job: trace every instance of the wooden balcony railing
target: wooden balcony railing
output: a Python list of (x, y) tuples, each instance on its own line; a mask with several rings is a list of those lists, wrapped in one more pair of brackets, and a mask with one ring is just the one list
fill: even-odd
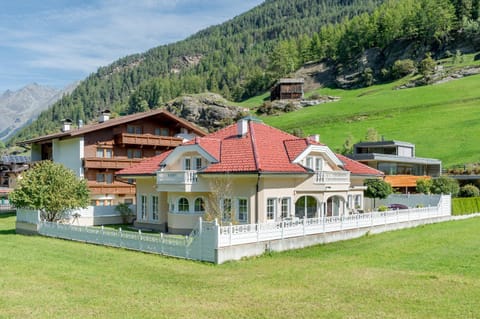
[(93, 182), (88, 182), (88, 187), (92, 195), (93, 194), (118, 194), (133, 195), (136, 193), (135, 190), (135, 186), (133, 185), (128, 184), (124, 183), (114, 183), (110, 184)]
[(115, 136), (115, 144), (128, 145), (148, 146), (161, 147), (175, 147), (179, 145), (183, 142), (183, 139), (181, 138), (166, 136), (159, 136), (148, 134), (136, 134), (122, 133)]
[(92, 157), (84, 159), (84, 168), (109, 169), (121, 169), (128, 168), (135, 164), (140, 162), (142, 159), (115, 158), (103, 158)]

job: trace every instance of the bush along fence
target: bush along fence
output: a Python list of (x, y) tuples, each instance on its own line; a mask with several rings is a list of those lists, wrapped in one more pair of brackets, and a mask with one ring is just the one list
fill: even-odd
[(200, 218), (198, 224), (189, 236), (183, 236), (160, 234), (155, 234), (108, 229), (103, 227), (92, 227), (67, 224), (44, 222), (38, 222), (38, 212), (22, 210), (17, 210), (17, 232), (21, 223), (36, 223), (36, 233), (41, 235), (141, 251), (197, 260), (219, 263), (262, 254), (269, 250), (279, 251), (304, 247), (322, 243), (348, 239), (362, 236), (368, 232), (377, 233), (385, 231), (411, 227), (427, 223), (432, 223), (449, 219), (451, 215), (451, 199), (449, 195), (442, 195), (436, 206), (401, 210), (396, 210), (349, 215), (292, 220), (261, 224), (248, 224), (221, 226), (216, 222), (205, 222)]

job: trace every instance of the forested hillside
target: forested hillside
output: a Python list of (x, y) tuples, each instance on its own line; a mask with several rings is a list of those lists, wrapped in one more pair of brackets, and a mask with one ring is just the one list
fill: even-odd
[(335, 23), (362, 13), (372, 11), (382, 0), (267, 0), (265, 3), (221, 25), (208, 28), (183, 41), (154, 48), (144, 53), (125, 57), (99, 70), (85, 79), (70, 96), (66, 96), (47, 111), (43, 112), (36, 121), (16, 135), (10, 143), (58, 130), (60, 119), (71, 118), (76, 123), (80, 118), (86, 122), (96, 117), (98, 111), (107, 108), (117, 113), (141, 111), (158, 105), (182, 94), (209, 91), (220, 93), (227, 99), (240, 100), (253, 95), (269, 86), (272, 80), (265, 76), (270, 53), (280, 40), (305, 35), (309, 37), (327, 23)]
[[(240, 101), (264, 91), (279, 77), (288, 75), (306, 62), (326, 61), (337, 75), (355, 71), (367, 85), (376, 80), (384, 81), (403, 75), (403, 69), (395, 70), (395, 63), (410, 59), (421, 61), (429, 51), (435, 59), (456, 50), (459, 45), (463, 51), (474, 51), (479, 41), (479, 0), (372, 0), (368, 1), (354, 0), (269, 0), (259, 6), (221, 25), (208, 28), (183, 41), (155, 48), (144, 53), (123, 58), (89, 76), (71, 95), (64, 98), (47, 111), (41, 114), (38, 120), (18, 134), (12, 142), (56, 130), (62, 118), (82, 119), (87, 122), (95, 117), (99, 110), (107, 108), (117, 113), (132, 113), (154, 108), (183, 93), (216, 92), (231, 100)], [(362, 54), (371, 49), (375, 49), (375, 64), (363, 61)]]

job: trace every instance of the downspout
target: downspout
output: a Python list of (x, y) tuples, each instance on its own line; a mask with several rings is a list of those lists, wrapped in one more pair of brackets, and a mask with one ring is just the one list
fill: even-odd
[(248, 119), (248, 124), (252, 146), (253, 154), (257, 171), (256, 193), (255, 194), (255, 223), (259, 223), (259, 185), (261, 174), (260, 170), (261, 172), (260, 166), (258, 162), (258, 156), (256, 148), (253, 126), (250, 119), (249, 121)]
[(257, 225), (259, 217), (258, 211), (259, 207), (259, 198), (258, 194), (259, 192), (259, 188), (260, 176), (261, 176), (260, 172), (258, 172), (256, 186), (255, 203), (255, 222)]

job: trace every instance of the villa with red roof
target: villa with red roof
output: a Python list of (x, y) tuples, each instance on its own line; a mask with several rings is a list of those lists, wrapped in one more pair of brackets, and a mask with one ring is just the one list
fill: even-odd
[(254, 118), (244, 118), (237, 123), (203, 137), (197, 137), (173, 149), (116, 173), (118, 177), (136, 180), (136, 226), (149, 228), (171, 233), (188, 234), (207, 212), (222, 221), (243, 224), (267, 223), (283, 220), (347, 215), (363, 209), (364, 178), (383, 177), (382, 172), (335, 153), (315, 138), (300, 138), (269, 126)]

